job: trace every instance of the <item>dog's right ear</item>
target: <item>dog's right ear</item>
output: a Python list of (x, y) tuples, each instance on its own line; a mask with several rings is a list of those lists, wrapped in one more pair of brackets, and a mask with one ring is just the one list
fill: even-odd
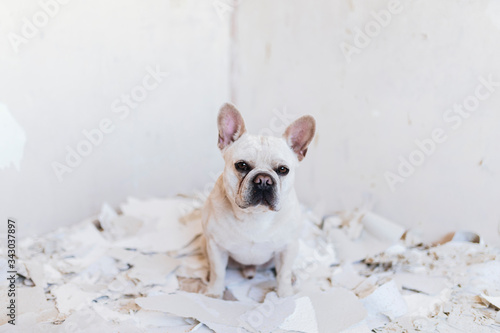
[(234, 142), (242, 136), (246, 132), (245, 125), (243, 119), (241, 115), (234, 105), (227, 103), (221, 107), (219, 112), (218, 119), (218, 129), (219, 133), (218, 142), (218, 147), (222, 150)]

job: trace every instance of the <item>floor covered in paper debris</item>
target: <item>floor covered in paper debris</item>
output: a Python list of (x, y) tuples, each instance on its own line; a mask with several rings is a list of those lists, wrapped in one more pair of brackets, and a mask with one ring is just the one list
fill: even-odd
[[(245, 280), (238, 270), (228, 270), (224, 301), (203, 296), (208, 269), (202, 248), (199, 202), (186, 198), (143, 200), (129, 199), (118, 214), (105, 204), (99, 216), (36, 238), (26, 238), (18, 243), (18, 315), (16, 328), (6, 324), (7, 318), (2, 317), (0, 332), (289, 332), (500, 332), (500, 249), (483, 244), (478, 236), (464, 232), (456, 232), (452, 240), (434, 246), (422, 244), (415, 235), (401, 227), (369, 212), (363, 212), (318, 218), (304, 208), (306, 227), (294, 271), (296, 296), (280, 300), (275, 293), (275, 278), (272, 270), (259, 272), (253, 280)], [(2, 305), (7, 299), (7, 281), (5, 276), (0, 279)], [(1, 253), (0, 265), (2, 273), (6, 271), (6, 253)]]

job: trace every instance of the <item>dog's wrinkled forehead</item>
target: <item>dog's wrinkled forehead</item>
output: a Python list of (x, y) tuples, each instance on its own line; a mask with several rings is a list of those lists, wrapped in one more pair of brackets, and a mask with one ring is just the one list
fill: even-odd
[(285, 164), (292, 166), (298, 161), (294, 153), (283, 139), (278, 137), (244, 134), (241, 138), (228, 148), (224, 154), (225, 161), (232, 163), (239, 161), (244, 161), (252, 163), (254, 167), (277, 167), (278, 165)]

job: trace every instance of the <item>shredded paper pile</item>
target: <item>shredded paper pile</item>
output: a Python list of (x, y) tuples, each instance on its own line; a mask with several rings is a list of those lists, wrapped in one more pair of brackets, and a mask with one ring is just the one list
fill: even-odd
[[(500, 248), (485, 245), (478, 236), (467, 232), (456, 232), (450, 240), (436, 244), (423, 244), (409, 230), (367, 211), (318, 218), (311, 212), (304, 208), (305, 229), (294, 271), (296, 296), (281, 299), (275, 294), (276, 281), (273, 269), (259, 272), (252, 280), (245, 279), (239, 270), (228, 270), (223, 300), (204, 296), (207, 281), (208, 265), (205, 258), (200, 216), (200, 203), (192, 198), (176, 198), (141, 200), (130, 198), (117, 212), (105, 203), (99, 215), (68, 228), (62, 228), (41, 237), (23, 238), (18, 245), (18, 316), (16, 326), (7, 324), (8, 317), (2, 317), (0, 332), (318, 332), (500, 332)], [(7, 280), (5, 276), (0, 279), (0, 299), (7, 297)], [(0, 265), (2, 274), (7, 271), (6, 253), (1, 253)]]

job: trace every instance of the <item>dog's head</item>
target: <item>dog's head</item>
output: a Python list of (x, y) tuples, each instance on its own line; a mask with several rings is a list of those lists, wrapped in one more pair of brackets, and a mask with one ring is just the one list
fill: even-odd
[(218, 127), (219, 133), (218, 146), (221, 150), (225, 161), (225, 168), (223, 174), (223, 185), (229, 200), (233, 200), (236, 205), (242, 209), (261, 211), (278, 211), (281, 207), (281, 203), (287, 196), (293, 187), (295, 170), (299, 163), (306, 155), (308, 146), (312, 140), (315, 130), (315, 119), (311, 116), (304, 116), (296, 120), (286, 129), (281, 138), (268, 136), (251, 135), (246, 132), (244, 121), (238, 110), (231, 104), (224, 104), (220, 110), (218, 118)]

